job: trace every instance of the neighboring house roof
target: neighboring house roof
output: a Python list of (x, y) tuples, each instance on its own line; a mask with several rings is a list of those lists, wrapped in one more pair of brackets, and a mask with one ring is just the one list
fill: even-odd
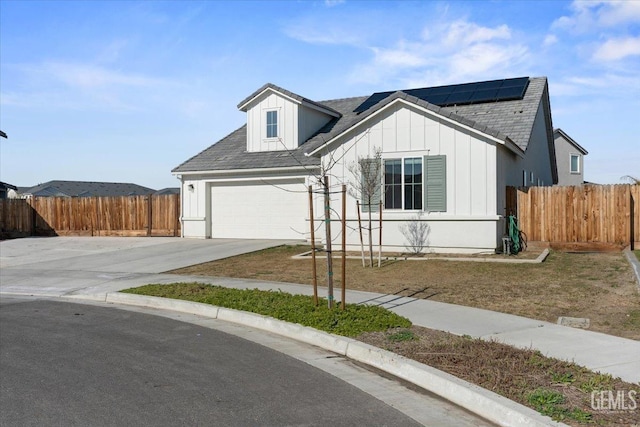
[(568, 142), (576, 148), (581, 154), (586, 155), (588, 154), (588, 151), (581, 146), (567, 134), (560, 128), (556, 128), (555, 130), (554, 128), (554, 140), (561, 136)]
[(163, 195), (180, 194), (180, 188), (178, 187), (168, 187), (157, 191), (152, 194), (157, 195)]
[[(541, 102), (549, 109), (547, 77), (530, 78), (522, 99), (510, 100), (444, 107), (440, 107), (398, 90), (365, 110), (355, 111), (371, 97), (367, 96), (323, 101), (315, 103), (338, 113), (340, 117), (335, 117), (309, 139), (293, 151), (246, 152), (246, 124), (172, 170), (176, 173), (200, 171), (307, 166), (316, 166), (320, 164), (319, 158), (308, 155), (398, 99), (427, 109), (461, 124), (470, 127), (507, 143), (514, 143), (520, 150), (525, 151), (532, 135), (533, 125)], [(239, 104), (239, 108), (243, 108), (253, 99), (267, 89), (272, 89), (298, 101), (313, 102), (271, 84), (266, 84)], [(549, 147), (553, 170), (555, 166), (555, 153), (549, 112), (547, 112)]]
[(68, 181), (54, 180), (28, 188), (22, 190), (21, 194), (29, 194), (35, 196), (60, 196), (79, 197), (102, 196), (114, 196), (145, 195), (153, 193), (156, 190), (135, 184), (128, 183), (93, 182), (75, 181)]
[(19, 190), (18, 189), (16, 186), (0, 181), (0, 189), (8, 190), (11, 189), (15, 191)]

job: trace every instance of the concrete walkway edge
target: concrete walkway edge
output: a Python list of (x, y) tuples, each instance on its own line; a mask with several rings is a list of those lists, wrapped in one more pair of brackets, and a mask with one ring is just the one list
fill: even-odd
[[(546, 426), (566, 426), (525, 406), (439, 370), (385, 350), (345, 337), (335, 335), (297, 324), (293, 324), (262, 315), (194, 302), (116, 292), (110, 292), (100, 300), (107, 303), (128, 305), (169, 310), (199, 315), (266, 331), (322, 348), (376, 368), (416, 385), (501, 426), (541, 427)], [(92, 298), (85, 295), (75, 295), (61, 298), (98, 300), (98, 298)]]
[(626, 248), (624, 251), (626, 257), (630, 264), (635, 275), (636, 280), (638, 288), (639, 293), (640, 291), (640, 262), (633, 252), (629, 249), (631, 248)]

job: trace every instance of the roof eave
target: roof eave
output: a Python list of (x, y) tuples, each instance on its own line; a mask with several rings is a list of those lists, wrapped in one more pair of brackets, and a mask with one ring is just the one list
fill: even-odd
[(249, 105), (257, 98), (268, 92), (275, 93), (283, 97), (296, 104), (301, 105), (318, 111), (336, 118), (342, 117), (340, 113), (334, 110), (295, 94), (290, 93), (295, 96), (291, 96), (286, 90), (279, 90), (279, 88), (271, 84), (267, 84), (244, 100), (238, 105), (238, 109), (246, 113)]
[(295, 172), (299, 171), (304, 172), (314, 171), (320, 168), (320, 165), (310, 165), (306, 166), (293, 166), (287, 167), (265, 168), (230, 169), (212, 170), (181, 171), (172, 171), (172, 175), (176, 176), (187, 175), (216, 175), (249, 173), (264, 172), (268, 173), (273, 172), (282, 172), (284, 171)]

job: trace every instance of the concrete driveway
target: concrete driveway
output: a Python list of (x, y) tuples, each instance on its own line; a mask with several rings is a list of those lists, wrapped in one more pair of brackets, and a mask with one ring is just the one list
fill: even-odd
[[(51, 237), (8, 240), (0, 242), (0, 292), (10, 294), (56, 296), (80, 294), (101, 296), (108, 292), (145, 284), (152, 278), (156, 282), (163, 282), (164, 275), (157, 274), (170, 270), (294, 242), (281, 240), (213, 239), (202, 240), (168, 237)], [(167, 281), (175, 281), (175, 276), (166, 275)]]

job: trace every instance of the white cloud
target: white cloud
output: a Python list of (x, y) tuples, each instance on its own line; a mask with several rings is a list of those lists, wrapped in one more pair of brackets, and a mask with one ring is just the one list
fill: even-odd
[(640, 37), (626, 37), (622, 38), (613, 38), (608, 40), (599, 46), (595, 51), (592, 58), (597, 61), (616, 61), (631, 56), (640, 56)]
[(39, 72), (45, 73), (58, 80), (72, 87), (85, 88), (103, 88), (109, 86), (152, 86), (163, 82), (163, 80), (134, 74), (129, 74), (89, 64), (70, 63), (58, 62), (50, 62), (43, 65)]
[(495, 28), (483, 27), (476, 24), (463, 21), (457, 21), (450, 24), (447, 33), (444, 38), (444, 43), (450, 46), (469, 45), (476, 43), (481, 43), (496, 39), (511, 39), (511, 31), (507, 25), (501, 25)]
[(552, 28), (568, 30), (578, 33), (583, 33), (591, 31), (596, 27), (603, 28), (610, 28), (626, 24), (640, 23), (640, 2), (628, 0), (606, 1), (592, 1), (576, 0), (571, 5), (572, 14), (561, 17), (552, 23)]
[(557, 43), (558, 41), (558, 37), (552, 34), (550, 34), (546, 36), (543, 42), (543, 46), (546, 47), (551, 46)]
[(343, 3), (346, 1), (344, 0), (325, 0), (324, 2), (325, 6), (329, 7), (333, 7)]
[(462, 20), (425, 27), (419, 38), (412, 40), (403, 40), (390, 47), (370, 47), (374, 55), (369, 62), (356, 67), (350, 75), (350, 80), (355, 83), (378, 84), (383, 81), (389, 84), (416, 87), (459, 82), (470, 79), (495, 78), (509, 74), (510, 70), (522, 64), (528, 57), (528, 48), (523, 44), (511, 42), (512, 31), (506, 24), (493, 27), (484, 26)]

